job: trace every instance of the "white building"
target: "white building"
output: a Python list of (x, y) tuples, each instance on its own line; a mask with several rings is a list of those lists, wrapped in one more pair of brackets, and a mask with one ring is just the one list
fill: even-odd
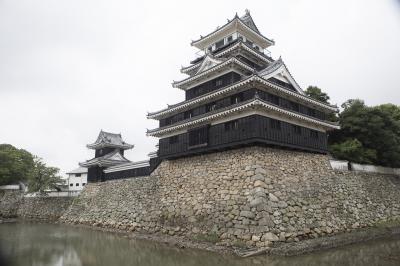
[(66, 173), (68, 176), (67, 180), (66, 180), (68, 188), (69, 191), (73, 191), (82, 190), (87, 183), (87, 175), (88, 171), (87, 168), (81, 167), (80, 167)]

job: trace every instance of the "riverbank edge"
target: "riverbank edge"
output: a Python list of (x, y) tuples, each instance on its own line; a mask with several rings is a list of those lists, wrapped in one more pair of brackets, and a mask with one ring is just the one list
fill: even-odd
[(186, 248), (203, 250), (218, 253), (222, 255), (234, 255), (240, 257), (250, 257), (263, 255), (278, 256), (296, 256), (304, 254), (328, 250), (345, 246), (377, 240), (399, 238), (400, 240), (400, 224), (359, 229), (353, 231), (331, 236), (327, 236), (313, 239), (303, 240), (298, 242), (286, 243), (275, 242), (272, 246), (258, 249), (248, 249), (218, 245), (218, 243), (202, 242), (191, 239), (181, 236), (173, 236), (162, 234), (150, 234), (142, 232), (131, 232), (113, 228), (93, 226), (89, 225), (64, 223), (56, 220), (34, 219), (8, 218), (1, 218), (0, 223), (10, 223), (27, 222), (56, 224), (101, 231), (104, 232), (119, 234), (121, 237), (125, 237), (130, 239), (152, 241), (172, 247), (183, 249)]

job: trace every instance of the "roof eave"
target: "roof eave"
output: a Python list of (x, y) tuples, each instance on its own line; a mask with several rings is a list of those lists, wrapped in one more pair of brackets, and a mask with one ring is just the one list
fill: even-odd
[[(190, 123), (194, 123), (195, 121), (201, 121), (197, 123), (208, 120), (204, 118), (214, 117), (212, 116), (218, 117), (224, 115), (224, 113), (232, 112), (236, 112), (245, 109), (249, 108), (256, 105), (264, 106), (265, 108), (269, 108), (277, 112), (285, 113), (286, 115), (290, 115), (298, 119), (302, 119), (308, 122), (315, 123), (323, 127), (328, 131), (329, 130), (340, 129), (340, 126), (334, 124), (327, 121), (320, 121), (317, 119), (300, 114), (287, 110), (281, 108), (277, 106), (272, 105), (264, 101), (257, 98), (247, 102), (241, 105), (236, 106), (236, 107), (212, 114), (206, 117), (202, 117), (174, 126), (170, 126), (163, 128), (159, 128), (152, 130), (148, 130), (146, 134), (148, 136), (158, 137), (163, 135), (164, 132), (170, 132), (175, 130), (164, 131), (177, 126), (176, 130), (190, 126)], [(177, 127), (180, 126), (180, 128)]]

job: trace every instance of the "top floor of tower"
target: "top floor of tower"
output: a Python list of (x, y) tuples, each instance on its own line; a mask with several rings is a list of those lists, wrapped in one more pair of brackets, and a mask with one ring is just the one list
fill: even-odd
[(213, 52), (230, 43), (240, 39), (247, 44), (251, 46), (257, 50), (262, 51), (270, 46), (274, 45), (274, 41), (268, 38), (261, 34), (254, 22), (250, 14), (249, 10), (246, 10), (245, 15), (240, 17), (236, 14), (234, 18), (221, 27), (219, 27), (214, 31), (210, 33), (205, 36), (200, 36), (199, 40), (192, 41), (191, 45), (205, 52)]

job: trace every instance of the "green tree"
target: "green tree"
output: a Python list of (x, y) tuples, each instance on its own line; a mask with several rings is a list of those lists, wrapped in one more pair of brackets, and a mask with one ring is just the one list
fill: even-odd
[(319, 87), (315, 86), (310, 86), (304, 91), (306, 95), (312, 98), (325, 103), (329, 104), (330, 97), (329, 97), (327, 93), (322, 92), (322, 91)]
[[(362, 100), (356, 99), (346, 101), (342, 106), (343, 110), (339, 116), (341, 129), (332, 133), (329, 138), (330, 148), (333, 155), (340, 159), (347, 159), (354, 162), (363, 163), (370, 163), (392, 167), (400, 167), (400, 108), (394, 105), (388, 104), (372, 107), (366, 106)], [(343, 148), (346, 145), (351, 145), (348, 149)], [(354, 156), (352, 157), (346, 156), (350, 153)], [(360, 142), (361, 146), (354, 141)]]
[(330, 152), (335, 155), (335, 157), (345, 160), (362, 163), (370, 164), (376, 161), (376, 151), (371, 149), (367, 149), (363, 147), (362, 143), (356, 139), (350, 139), (343, 142), (336, 144), (332, 144), (330, 147)]
[(27, 151), (22, 149), (18, 149), (13, 146), (9, 144), (0, 144), (0, 185), (13, 184), (26, 181), (30, 178), (34, 164), (33, 155)]
[[(319, 87), (315, 86), (310, 86), (304, 91), (306, 95), (314, 99), (327, 104), (331, 104), (329, 102), (330, 98), (327, 93), (323, 92)], [(326, 118), (328, 120), (333, 122), (337, 122), (338, 121), (338, 117), (336, 113), (329, 113)]]
[(34, 160), (34, 165), (33, 172), (28, 182), (28, 188), (29, 192), (38, 192), (44, 194), (47, 189), (54, 189), (58, 187), (63, 181), (59, 175), (59, 169), (55, 167), (49, 167), (43, 162), (41, 158), (35, 157)]

